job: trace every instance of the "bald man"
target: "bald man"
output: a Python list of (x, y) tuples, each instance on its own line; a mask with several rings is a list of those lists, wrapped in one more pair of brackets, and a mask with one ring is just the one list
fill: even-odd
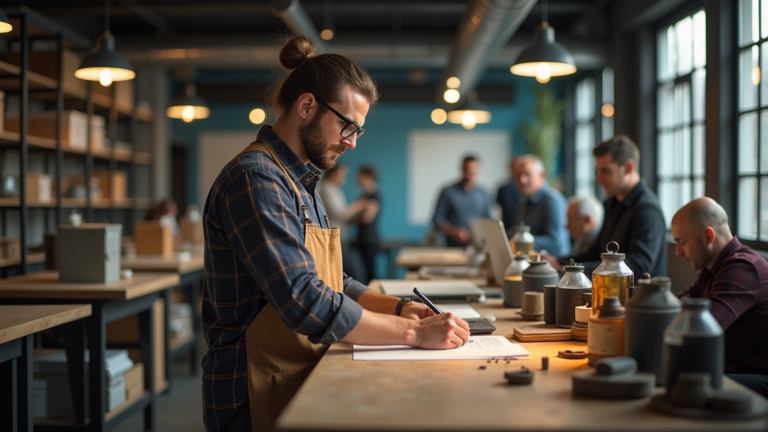
[(518, 202), (515, 221), (512, 226), (506, 226), (510, 239), (515, 233), (516, 227), (521, 221), (531, 228), (531, 233), (534, 237), (534, 247), (537, 251), (543, 249), (556, 256), (563, 256), (569, 254), (571, 250), (570, 239), (566, 226), (566, 220), (567, 202), (561, 193), (549, 187), (546, 180), (547, 175), (540, 157), (531, 154), (520, 156), (518, 165), (515, 169), (516, 183), (519, 190), (525, 197)]
[(710, 198), (705, 197), (691, 201), (677, 212), (672, 221), (671, 229), (676, 245), (676, 256), (681, 257), (695, 270), (700, 270), (699, 275), (689, 287), (676, 295), (706, 298), (711, 301), (711, 311), (725, 332), (725, 364), (727, 376), (768, 397), (768, 263), (753, 250), (741, 243), (730, 231), (727, 214), (717, 202)]

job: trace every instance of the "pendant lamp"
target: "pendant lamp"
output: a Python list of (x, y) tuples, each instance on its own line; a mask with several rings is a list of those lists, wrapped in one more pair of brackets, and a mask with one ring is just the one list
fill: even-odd
[(171, 118), (180, 119), (188, 123), (196, 119), (204, 119), (210, 116), (210, 111), (204, 99), (197, 95), (195, 84), (186, 84), (182, 89), (181, 93), (174, 99), (166, 111), (166, 115)]
[(573, 57), (565, 47), (555, 41), (555, 30), (547, 23), (546, 8), (546, 2), (543, 4), (543, 22), (537, 25), (534, 31), (534, 43), (523, 51), (509, 70), (516, 75), (534, 77), (540, 83), (546, 83), (553, 77), (568, 75), (575, 73), (577, 69)]
[(83, 60), (75, 75), (79, 79), (91, 81), (98, 81), (104, 86), (109, 86), (114, 81), (125, 81), (135, 79), (135, 73), (128, 60), (115, 50), (115, 40), (109, 29), (109, 0), (107, 0), (105, 7), (105, 32), (97, 39), (96, 49)]
[(2, 9), (0, 9), (0, 33), (8, 33), (12, 31), (13, 27), (8, 17)]
[(467, 100), (458, 107), (448, 112), (447, 116), (448, 122), (455, 124), (460, 124), (467, 130), (473, 129), (478, 124), (485, 124), (490, 122), (492, 117), (487, 105), (477, 100), (477, 96), (474, 91), (468, 96)]

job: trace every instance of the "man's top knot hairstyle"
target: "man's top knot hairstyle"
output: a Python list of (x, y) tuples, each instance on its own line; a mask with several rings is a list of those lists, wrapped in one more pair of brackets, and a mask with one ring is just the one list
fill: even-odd
[(362, 69), (346, 57), (336, 54), (326, 54), (316, 55), (316, 49), (314, 43), (307, 36), (292, 36), (287, 39), (282, 48), (279, 55), (280, 65), (289, 72), (285, 77), (270, 88), (269, 99), (273, 110), (279, 115), (287, 114), (301, 94), (310, 93), (327, 103), (341, 103), (344, 90), (348, 86), (361, 95), (371, 104), (376, 103), (379, 97), (378, 90), (370, 76)]

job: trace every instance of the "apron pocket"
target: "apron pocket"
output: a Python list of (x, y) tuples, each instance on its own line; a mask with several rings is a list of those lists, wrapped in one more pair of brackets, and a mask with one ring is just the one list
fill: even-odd
[(308, 374), (297, 374), (275, 373), (273, 376), (273, 383), (281, 409), (285, 408), (304, 382), (308, 376)]

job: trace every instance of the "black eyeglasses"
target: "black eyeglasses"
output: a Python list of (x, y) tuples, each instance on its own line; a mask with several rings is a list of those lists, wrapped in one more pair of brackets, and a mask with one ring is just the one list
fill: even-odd
[(335, 114), (341, 120), (346, 123), (345, 127), (341, 131), (340, 133), (343, 138), (347, 138), (356, 133), (356, 138), (360, 138), (364, 133), (366, 131), (353, 121), (348, 118), (333, 108), (328, 104), (315, 96), (317, 101), (322, 104)]

